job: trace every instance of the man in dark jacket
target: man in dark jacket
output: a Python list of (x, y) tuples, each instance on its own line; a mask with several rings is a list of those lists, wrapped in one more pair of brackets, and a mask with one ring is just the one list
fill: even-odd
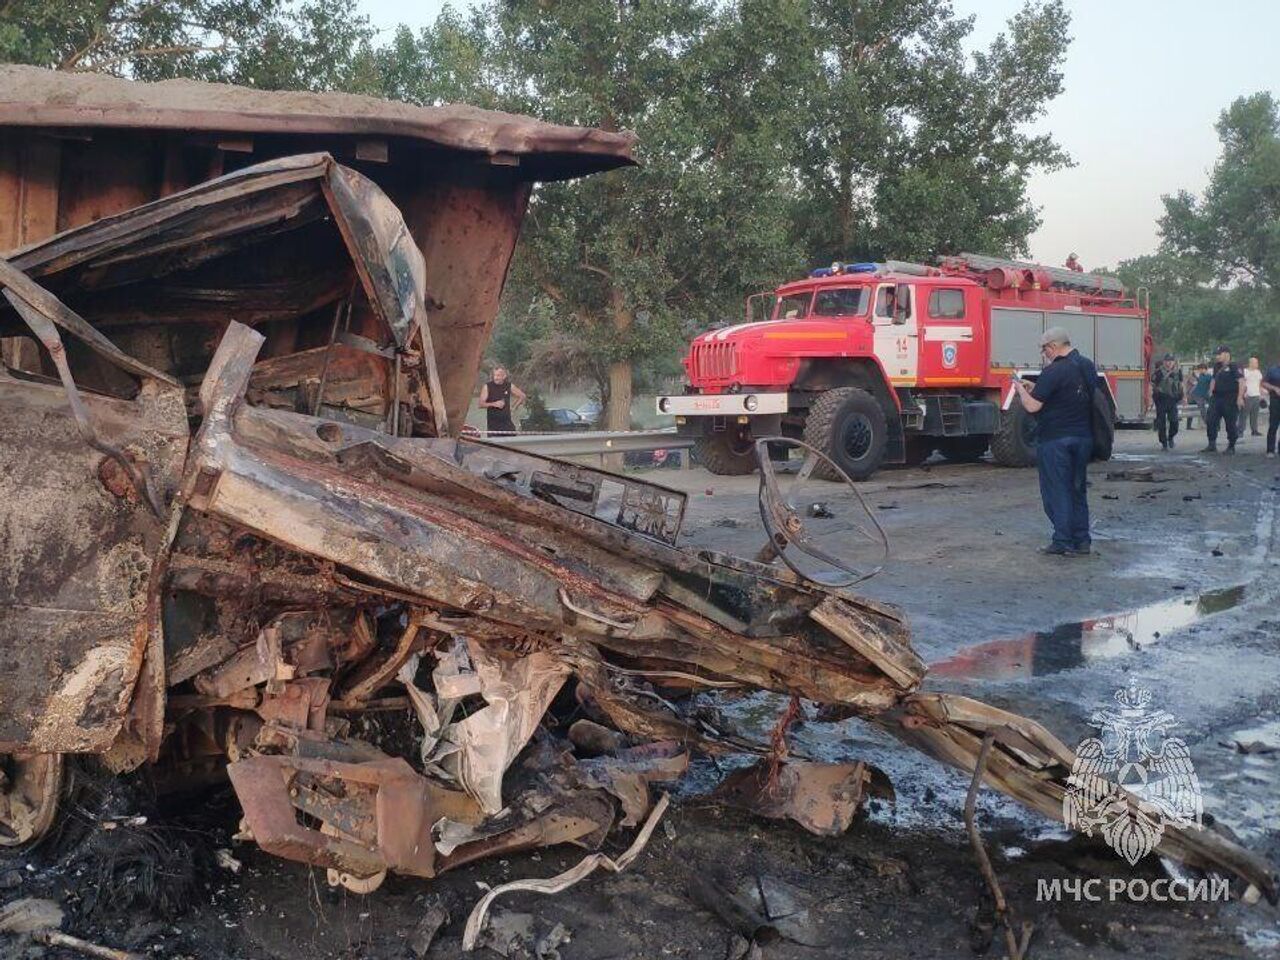
[(1264, 374), (1262, 388), (1268, 402), (1268, 429), (1266, 437), (1266, 457), (1272, 457), (1276, 456), (1277, 432), (1280, 427), (1280, 361), (1267, 368)]
[(1213, 378), (1206, 427), (1208, 443), (1202, 452), (1217, 452), (1217, 438), (1220, 422), (1225, 422), (1228, 444), (1223, 454), (1234, 454), (1237, 440), (1239, 411), (1243, 405), (1246, 387), (1243, 372), (1231, 359), (1231, 351), (1227, 345), (1218, 346), (1212, 374)]
[(1042, 356), (1047, 362), (1034, 385), (1015, 379), (1014, 386), (1025, 410), (1037, 417), (1037, 462), (1044, 509), (1053, 526), (1052, 540), (1041, 552), (1061, 556), (1087, 555), (1092, 551), (1087, 496), (1087, 469), (1093, 450), (1092, 415), (1092, 391), (1096, 389), (1097, 375), (1095, 365), (1071, 346), (1069, 334), (1063, 327), (1051, 327), (1041, 337)]
[(1172, 449), (1179, 426), (1179, 406), (1184, 398), (1184, 383), (1181, 369), (1172, 353), (1166, 353), (1162, 361), (1152, 375), (1152, 385), (1156, 414), (1156, 427), (1162, 449), (1167, 450)]

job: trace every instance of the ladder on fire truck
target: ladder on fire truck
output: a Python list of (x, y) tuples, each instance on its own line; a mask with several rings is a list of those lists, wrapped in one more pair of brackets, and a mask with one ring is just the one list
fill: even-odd
[(1064, 268), (961, 252), (957, 256), (941, 258), (941, 269), (943, 273), (961, 274), (993, 287), (1008, 285), (1007, 281), (1019, 275), (1030, 276), (1043, 287), (1046, 278), (1050, 288), (1113, 299), (1123, 299), (1126, 293), (1123, 283), (1115, 277), (1097, 273), (1084, 273)]

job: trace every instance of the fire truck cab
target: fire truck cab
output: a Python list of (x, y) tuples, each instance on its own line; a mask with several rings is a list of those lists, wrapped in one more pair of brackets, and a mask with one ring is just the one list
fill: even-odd
[(695, 452), (705, 467), (718, 474), (746, 474), (755, 467), (754, 442), (759, 437), (794, 437), (820, 449), (852, 479), (866, 479), (885, 463), (919, 464), (936, 451), (952, 461), (975, 461), (989, 450), (997, 464), (1022, 467), (1035, 463), (1035, 420), (1020, 406), (1009, 385), (1012, 374), (1034, 379), (1041, 367), (1039, 338), (1048, 327), (1066, 327), (1076, 348), (1094, 360), (1119, 423), (1144, 423), (1150, 403), (1146, 374), (1151, 354), (1147, 306), (1141, 291), (1131, 297), (1115, 278), (963, 253), (932, 266), (902, 262), (838, 264), (748, 299), (746, 322), (709, 331), (694, 339), (683, 362), (688, 379), (685, 394), (658, 397), (657, 412), (675, 417), (679, 433), (695, 438)]

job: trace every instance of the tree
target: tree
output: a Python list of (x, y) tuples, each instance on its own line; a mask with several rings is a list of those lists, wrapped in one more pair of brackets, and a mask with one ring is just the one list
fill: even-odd
[(734, 2), (651, 0), (491, 0), (467, 20), (448, 13), (415, 41), (421, 76), (448, 78), (448, 87), (480, 100), (554, 121), (637, 131), (642, 168), (541, 188), (535, 194), (500, 324), (522, 324), (535, 300), (552, 305), (554, 340), (536, 353), (559, 369), (609, 370), (602, 388), (611, 428), (625, 428), (636, 366), (660, 367), (698, 330), (740, 311), (741, 298), (815, 263), (839, 259), (927, 258), (964, 248), (1019, 254), (1039, 221), (1025, 194), (1029, 173), (1068, 162), (1053, 140), (1026, 128), (1060, 90), (1069, 19), (1059, 0), (1027, 5), (987, 50), (970, 57), (962, 45), (973, 25), (936, 0), (742, 0)]
[(499, 108), (498, 93), (500, 84), (495, 72), (497, 67), (487, 21), (488, 8), (472, 10), (466, 17), (446, 4), (432, 25), (416, 34), (403, 24), (398, 28), (391, 43), (377, 51), (382, 95), (391, 99), (422, 104), (464, 103), (487, 108)]
[(555, 122), (637, 132), (639, 166), (572, 182), (542, 185), (533, 196), (504, 311), (504, 325), (538, 307), (554, 314), (554, 332), (533, 358), (561, 369), (604, 371), (598, 382), (609, 429), (628, 429), (636, 367), (660, 366), (678, 353), (688, 333), (739, 311), (742, 292), (770, 282), (803, 262), (789, 232), (786, 159), (770, 121), (783, 95), (785, 78), (771, 73), (759, 58), (761, 38), (745, 38), (737, 4), (723, 6), (711, 0), (491, 0), (466, 21), (450, 13), (414, 43), (423, 75), (448, 78), (453, 89), (487, 89), (489, 93), (471, 98)]
[(1175, 351), (1185, 359), (1206, 359), (1220, 342), (1236, 340), (1237, 350), (1245, 346), (1240, 340), (1240, 329), (1246, 322), (1247, 305), (1229, 291), (1213, 288), (1212, 272), (1202, 260), (1181, 256), (1165, 251), (1124, 261), (1113, 271), (1130, 291), (1146, 290), (1149, 294), (1152, 334), (1158, 349)]
[(1280, 105), (1269, 92), (1238, 98), (1222, 113), (1216, 126), (1222, 149), (1202, 197), (1185, 190), (1163, 198), (1165, 212), (1160, 221), (1161, 249), (1158, 255), (1137, 261), (1153, 290), (1153, 313), (1171, 312), (1173, 317), (1172, 342), (1205, 350), (1217, 341), (1229, 343), (1239, 356), (1254, 352), (1270, 358), (1280, 354), (1280, 326), (1274, 320), (1280, 305)]
[(1254, 285), (1273, 293), (1280, 288), (1280, 106), (1272, 94), (1265, 92), (1239, 98), (1223, 112), (1216, 126), (1223, 150), (1202, 198), (1185, 191), (1164, 198), (1165, 213), (1160, 222), (1162, 239), (1169, 249), (1183, 255), (1202, 259), (1220, 283)]
[(0, 56), (4, 61), (34, 64), (60, 70), (101, 72), (144, 80), (159, 80), (177, 77), (244, 83), (276, 89), (376, 89), (371, 46), (372, 32), (366, 19), (357, 14), (354, 0), (305, 0), (299, 4), (282, 0), (0, 0)]
[(800, 84), (806, 93), (797, 104), (793, 159), (803, 188), (795, 220), (810, 256), (819, 261), (838, 259), (927, 259), (965, 249), (1008, 255), (1023, 254), (1039, 219), (1025, 192), (1032, 171), (1058, 169), (1069, 160), (1048, 135), (1032, 135), (1027, 128), (1062, 89), (1062, 64), (1069, 41), (1069, 17), (1060, 0), (1027, 4), (986, 50), (967, 56), (963, 42), (973, 28), (972, 18), (956, 19), (949, 4), (926, 0), (811, 0), (808, 36), (814, 38), (813, 56)]

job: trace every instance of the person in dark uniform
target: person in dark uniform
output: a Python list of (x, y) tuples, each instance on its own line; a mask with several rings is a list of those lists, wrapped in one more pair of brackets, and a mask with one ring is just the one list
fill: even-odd
[(507, 370), (503, 367), (497, 365), (492, 372), (491, 378), (482, 388), (479, 405), (487, 411), (487, 434), (507, 435), (516, 433), (516, 427), (512, 416), (514, 408), (523, 403), (526, 397), (524, 393), (510, 382)]
[(1158, 365), (1152, 376), (1152, 388), (1156, 411), (1156, 428), (1162, 449), (1167, 450), (1174, 448), (1174, 440), (1179, 428), (1179, 406), (1183, 401), (1185, 392), (1182, 371), (1172, 353), (1166, 353), (1160, 365)]
[(1276, 456), (1277, 433), (1280, 428), (1280, 361), (1268, 367), (1265, 371), (1262, 386), (1263, 392), (1267, 396), (1268, 408), (1268, 428), (1266, 438), (1266, 457)]
[(1051, 327), (1041, 336), (1041, 352), (1047, 363), (1033, 386), (1015, 378), (1013, 383), (1024, 409), (1037, 417), (1037, 463), (1044, 509), (1053, 526), (1052, 541), (1040, 552), (1060, 556), (1082, 556), (1092, 552), (1087, 492), (1087, 468), (1093, 452), (1092, 412), (1092, 391), (1096, 389), (1097, 373), (1093, 362), (1072, 347), (1068, 331), (1061, 327)]
[(1228, 444), (1223, 454), (1234, 454), (1238, 435), (1238, 423), (1239, 411), (1243, 405), (1246, 387), (1243, 372), (1231, 359), (1231, 351), (1227, 345), (1218, 346), (1212, 374), (1213, 378), (1206, 427), (1208, 443), (1202, 452), (1217, 452), (1217, 436), (1220, 422), (1225, 422)]

